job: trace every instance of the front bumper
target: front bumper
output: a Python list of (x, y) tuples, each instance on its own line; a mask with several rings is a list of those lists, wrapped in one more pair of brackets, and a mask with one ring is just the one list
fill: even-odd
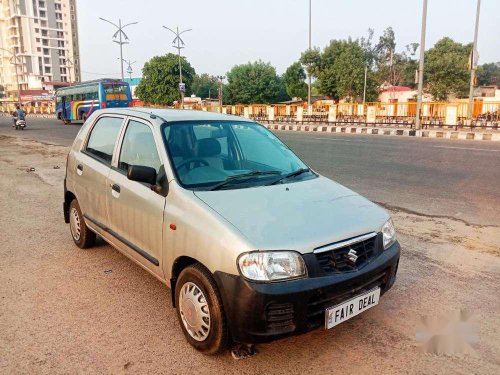
[(268, 283), (260, 283), (248, 281), (239, 276), (216, 271), (214, 275), (220, 290), (229, 327), (234, 341), (244, 343), (259, 343), (268, 342), (288, 336), (301, 334), (320, 327), (324, 326), (326, 308), (336, 305), (357, 295), (376, 287), (381, 287), (381, 295), (391, 288), (395, 281), (400, 255), (400, 246), (398, 241), (358, 271), (341, 273), (318, 277), (311, 276), (310, 266), (314, 266), (315, 254), (305, 254), (304, 258), (310, 272), (308, 278), (282, 282)]

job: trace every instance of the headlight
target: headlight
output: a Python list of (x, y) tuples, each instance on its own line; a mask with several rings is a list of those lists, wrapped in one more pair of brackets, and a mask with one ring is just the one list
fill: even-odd
[(396, 240), (396, 231), (391, 218), (383, 225), (382, 229), (384, 250), (391, 246)]
[(238, 259), (238, 265), (241, 275), (248, 279), (259, 281), (276, 281), (302, 277), (306, 275), (306, 269), (304, 261), (302, 257), (299, 253), (291, 251), (258, 251), (241, 254)]

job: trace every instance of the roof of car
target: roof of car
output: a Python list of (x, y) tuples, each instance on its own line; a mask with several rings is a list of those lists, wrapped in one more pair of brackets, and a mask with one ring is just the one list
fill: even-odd
[(144, 115), (154, 115), (168, 122), (193, 121), (205, 121), (209, 120), (230, 121), (250, 121), (249, 119), (237, 116), (223, 114), (205, 111), (180, 109), (163, 109), (143, 107), (130, 107), (126, 108), (111, 108), (105, 111), (108, 113), (119, 113), (130, 114), (134, 112)]

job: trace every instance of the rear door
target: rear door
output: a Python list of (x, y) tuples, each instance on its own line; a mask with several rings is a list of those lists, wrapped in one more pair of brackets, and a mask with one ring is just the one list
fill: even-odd
[(158, 147), (161, 141), (156, 142), (152, 126), (149, 122), (136, 118), (129, 118), (121, 143), (117, 153), (116, 163), (110, 171), (107, 185), (106, 202), (110, 219), (109, 228), (112, 234), (128, 246), (129, 255), (163, 279), (162, 262), (162, 244), (163, 222), (165, 203), (165, 198), (151, 190), (151, 185), (130, 180), (126, 177), (129, 165), (138, 165), (152, 167), (158, 172), (163, 163), (159, 156)]
[(106, 115), (98, 118), (92, 127), (81, 151), (76, 154), (75, 173), (76, 190), (79, 203), (83, 213), (86, 219), (101, 227), (107, 226), (106, 197), (107, 190), (106, 184), (117, 142), (124, 120), (124, 116), (110, 116)]

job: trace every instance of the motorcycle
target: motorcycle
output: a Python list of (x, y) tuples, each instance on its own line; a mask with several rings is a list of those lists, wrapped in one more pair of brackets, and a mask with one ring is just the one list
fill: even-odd
[(24, 130), (24, 129), (26, 126), (26, 121), (24, 120), (17, 120), (15, 123), (15, 129), (18, 130)]

